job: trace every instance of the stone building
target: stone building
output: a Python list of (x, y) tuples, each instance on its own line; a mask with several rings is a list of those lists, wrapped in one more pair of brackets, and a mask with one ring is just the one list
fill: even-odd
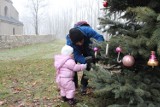
[(17, 35), (15, 34), (22, 35), (23, 33), (23, 23), (19, 21), (19, 15), (18, 11), (14, 8), (13, 3), (11, 0), (0, 0), (0, 35)]

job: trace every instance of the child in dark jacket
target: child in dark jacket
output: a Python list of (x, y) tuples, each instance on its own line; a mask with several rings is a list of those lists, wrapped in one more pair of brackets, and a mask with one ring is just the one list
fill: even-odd
[[(86, 58), (84, 57), (92, 56), (91, 51), (90, 47), (89, 49), (89, 44), (91, 44), (90, 38), (94, 38), (96, 40), (101, 42), (105, 40), (104, 39), (102, 35), (101, 35), (91, 28), (89, 24), (85, 21), (81, 21), (77, 23), (76, 23), (74, 27), (75, 28), (70, 29), (69, 33), (66, 38), (67, 43), (66, 44), (72, 47), (73, 47), (74, 51), (73, 52), (75, 61), (80, 63), (82, 64), (86, 64)], [(86, 94), (86, 91), (88, 83), (88, 79), (84, 78), (85, 75), (83, 74), (81, 81), (81, 90), (82, 94)], [(78, 86), (78, 80), (77, 73), (74, 78), (74, 81), (77, 88)]]

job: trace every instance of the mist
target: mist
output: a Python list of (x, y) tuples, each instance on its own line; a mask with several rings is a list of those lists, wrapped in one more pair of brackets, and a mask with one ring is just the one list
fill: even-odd
[[(55, 0), (41, 0), (42, 5), (45, 5), (39, 9), (39, 13), (38, 14), (39, 18), (38, 19), (38, 30), (40, 35), (53, 35), (56, 37), (60, 38), (64, 38), (68, 33), (69, 29), (73, 27), (74, 23), (75, 23), (78, 21), (84, 20), (88, 22), (91, 26), (93, 29), (97, 30), (96, 27), (98, 23), (98, 18), (100, 14), (100, 9), (102, 6), (102, 2), (103, 0), (63, 0), (59, 1)], [(19, 2), (19, 0), (12, 0), (13, 2), (13, 4), (19, 13), (19, 17), (21, 22), (23, 22), (24, 26), (24, 35), (34, 35), (35, 33), (33, 23), (33, 18), (31, 4), (30, 0), (23, 0), (23, 3), (20, 8), (16, 2)]]

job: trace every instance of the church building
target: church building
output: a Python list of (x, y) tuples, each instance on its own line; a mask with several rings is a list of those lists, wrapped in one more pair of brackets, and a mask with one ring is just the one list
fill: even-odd
[(18, 12), (13, 5), (13, 2), (10, 0), (0, 0), (0, 35), (22, 35), (23, 33), (23, 23), (19, 21), (19, 14)]

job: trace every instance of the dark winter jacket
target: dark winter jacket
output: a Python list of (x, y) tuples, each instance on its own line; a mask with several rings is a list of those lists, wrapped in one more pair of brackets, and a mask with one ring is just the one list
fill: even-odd
[(89, 26), (80, 26), (76, 27), (78, 29), (83, 33), (85, 37), (84, 38), (84, 42), (83, 46), (78, 46), (72, 43), (72, 42), (69, 37), (69, 33), (66, 38), (67, 43), (66, 44), (72, 47), (73, 47), (74, 51), (74, 55), (75, 61), (76, 61), (82, 64), (86, 63), (85, 58), (85, 57), (90, 56), (91, 56), (91, 50), (89, 48), (89, 44), (91, 43), (90, 38), (93, 38), (97, 40), (98, 41), (104, 41), (104, 40), (103, 36), (99, 34)]

